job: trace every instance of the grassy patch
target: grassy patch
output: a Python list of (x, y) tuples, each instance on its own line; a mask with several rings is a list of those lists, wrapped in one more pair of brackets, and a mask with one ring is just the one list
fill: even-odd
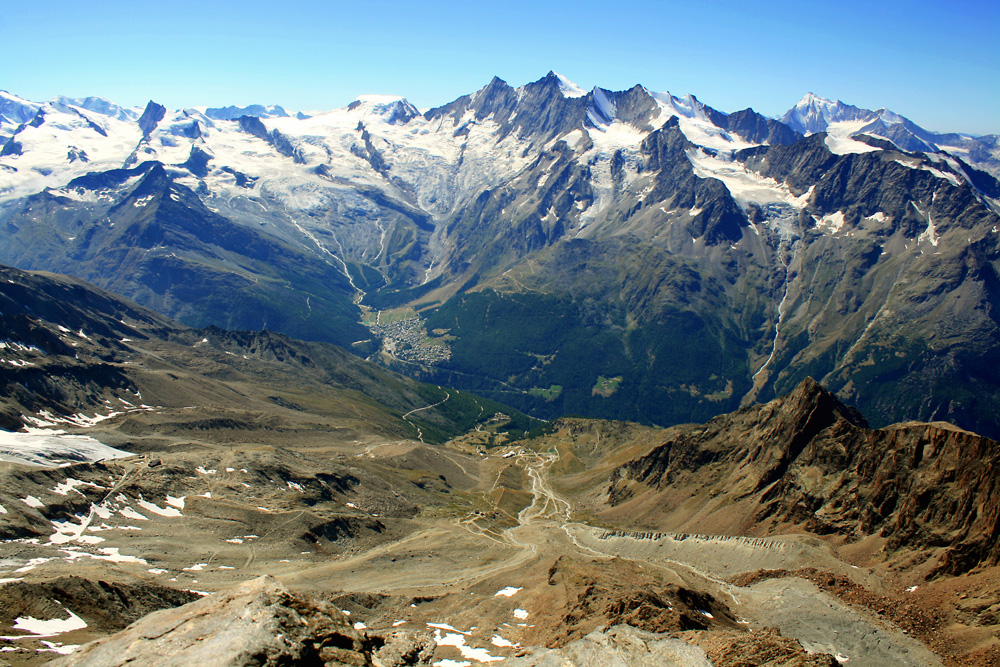
[(560, 385), (553, 384), (548, 389), (534, 387), (529, 390), (530, 394), (541, 398), (547, 401), (553, 401), (562, 393), (563, 387)]
[(597, 395), (607, 397), (615, 393), (619, 387), (623, 379), (622, 376), (607, 378), (599, 375), (592, 389), (592, 395)]

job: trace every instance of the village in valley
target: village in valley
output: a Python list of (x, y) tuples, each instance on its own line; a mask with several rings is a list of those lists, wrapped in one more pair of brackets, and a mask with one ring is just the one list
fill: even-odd
[(411, 307), (390, 311), (379, 311), (369, 312), (363, 323), (382, 341), (382, 352), (397, 360), (424, 365), (435, 365), (450, 358), (451, 353), (447, 343), (448, 338), (446, 330), (436, 330), (429, 336), (423, 321)]

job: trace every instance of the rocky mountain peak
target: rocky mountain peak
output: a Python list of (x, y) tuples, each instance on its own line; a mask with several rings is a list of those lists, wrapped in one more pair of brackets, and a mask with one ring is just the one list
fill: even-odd
[(143, 113), (138, 120), (138, 124), (144, 135), (147, 139), (159, 123), (165, 117), (166, 111), (165, 107), (151, 100), (147, 104)]
[(388, 124), (404, 124), (421, 115), (418, 109), (402, 96), (369, 94), (360, 96), (346, 107), (348, 111), (355, 112), (364, 116), (375, 116), (380, 118)]
[(237, 120), (243, 116), (255, 116), (260, 118), (285, 117), (290, 115), (279, 105), (271, 105), (267, 106), (258, 104), (251, 104), (251, 105), (240, 107), (233, 105), (217, 108), (206, 108), (203, 114), (207, 117), (216, 120)]
[(876, 112), (851, 105), (838, 100), (834, 101), (818, 96), (811, 92), (806, 95), (779, 120), (799, 132), (806, 134), (825, 131), (833, 123), (851, 120), (871, 120), (878, 116)]
[(768, 405), (778, 405), (778, 410), (784, 414), (797, 415), (813, 414), (822, 416), (823, 421), (834, 421), (843, 420), (856, 427), (867, 428), (868, 424), (863, 415), (855, 409), (846, 405), (811, 377), (806, 377), (792, 392), (773, 401)]

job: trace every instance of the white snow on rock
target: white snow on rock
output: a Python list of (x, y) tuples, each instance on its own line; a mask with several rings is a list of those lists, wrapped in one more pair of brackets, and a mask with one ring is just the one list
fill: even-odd
[(576, 98), (585, 96), (587, 93), (584, 89), (564, 76), (554, 72), (555, 75), (559, 81), (560, 92), (564, 97), (571, 98)]
[(45, 504), (33, 495), (29, 495), (21, 501), (30, 507), (35, 508), (40, 508), (45, 507)]
[(134, 563), (148, 566), (148, 562), (144, 559), (139, 557), (121, 554), (119, 548), (116, 547), (98, 548), (99, 554), (95, 554), (83, 551), (69, 550), (61, 550), (65, 555), (64, 560), (71, 561), (77, 560), (83, 557), (117, 563)]
[(53, 544), (66, 544), (75, 542), (83, 544), (97, 544), (104, 541), (104, 538), (97, 536), (84, 534), (89, 527), (93, 514), (92, 512), (85, 517), (80, 517), (80, 524), (73, 523), (67, 520), (55, 521), (51, 521), (56, 532), (49, 537), (49, 542)]
[(843, 227), (845, 223), (844, 215), (842, 211), (838, 211), (824, 216), (821, 218), (815, 218), (818, 228), (825, 232), (832, 234), (838, 233)]
[(525, 610), (519, 608), (512, 611), (515, 618), (523, 620), (528, 618), (529, 613)]
[(127, 518), (146, 521), (149, 518), (137, 512), (130, 507), (126, 507), (119, 510), (119, 513), (123, 516)]
[(107, 488), (90, 482), (86, 482), (72, 478), (68, 478), (63, 482), (54, 487), (51, 492), (59, 495), (66, 496), (71, 492), (75, 492), (82, 494), (76, 487), (90, 487), (99, 489), (103, 489)]
[(427, 623), (427, 626), (433, 628), (458, 633), (465, 635), (469, 635), (471, 633), (459, 630), (448, 624), (440, 623)]
[(826, 145), (831, 152), (837, 155), (841, 155), (871, 152), (881, 150), (881, 149), (845, 136), (831, 134), (827, 134), (825, 141)]
[(16, 573), (23, 573), (32, 570), (39, 565), (43, 564), (54, 559), (45, 557), (38, 558), (29, 559), (25, 565), (19, 568), (14, 571)]
[(67, 619), (54, 619), (44, 620), (31, 617), (18, 617), (12, 629), (25, 631), (38, 636), (51, 636), (85, 628), (87, 627), (87, 623), (71, 611), (64, 608), (69, 615)]
[(183, 515), (176, 507), (170, 507), (162, 508), (155, 504), (140, 498), (137, 502), (138, 505), (144, 509), (154, 514), (165, 517), (182, 517)]
[(443, 636), (440, 629), (435, 629), (434, 638), (438, 646), (453, 646), (459, 650), (463, 658), (465, 658), (485, 663), (504, 660), (504, 657), (494, 656), (490, 655), (488, 649), (484, 648), (476, 648), (466, 645), (466, 638), (464, 634), (450, 633)]
[(508, 586), (494, 593), (494, 597), (501, 596), (508, 597), (512, 596), (523, 588), (518, 587), (514, 587)]
[(812, 193), (811, 189), (799, 197), (791, 192), (787, 185), (749, 170), (740, 162), (726, 158), (722, 154), (712, 155), (700, 149), (688, 149), (687, 155), (698, 178), (714, 178), (722, 181), (738, 204), (744, 208), (749, 202), (760, 205), (773, 204), (782, 204), (795, 209), (803, 209)]
[(0, 430), (0, 461), (4, 461), (50, 468), (81, 462), (89, 462), (129, 457), (134, 454), (110, 447), (88, 436), (57, 434), (34, 434), (18, 433)]
[(38, 652), (53, 652), (62, 655), (68, 655), (74, 652), (81, 645), (73, 644), (64, 644), (57, 642), (52, 642), (44, 640), (40, 640), (40, 643), (47, 647), (46, 649), (38, 649)]

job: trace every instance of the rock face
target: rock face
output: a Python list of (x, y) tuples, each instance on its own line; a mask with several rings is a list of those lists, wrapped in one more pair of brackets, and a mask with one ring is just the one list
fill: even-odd
[(58, 618), (65, 615), (65, 608), (70, 608), (88, 620), (88, 627), (100, 631), (116, 631), (156, 610), (180, 606), (198, 599), (198, 594), (145, 582), (135, 584), (88, 580), (80, 577), (70, 576), (43, 583), (10, 582), (0, 588), (0, 622), (13, 624), (17, 617), (25, 616), (35, 618)]
[(374, 665), (393, 666), (429, 664), (434, 645), (430, 637), (413, 633), (395, 632), (386, 639), (359, 634), (347, 621), (343, 613), (328, 603), (292, 594), (272, 577), (262, 577), (243, 584), (229, 592), (212, 596), (175, 609), (165, 610), (149, 615), (120, 633), (88, 644), (72, 654), (50, 663), (55, 666), (108, 667), (130, 664), (230, 666), (308, 664), (313, 665)]
[[(908, 423), (872, 430), (856, 410), (849, 408), (811, 379), (805, 380), (791, 393), (768, 403), (725, 415), (699, 426), (677, 427), (661, 446), (615, 470), (607, 499), (613, 507), (648, 501), (650, 489), (674, 510), (663, 510), (660, 520), (667, 524), (739, 511), (745, 529), (757, 524), (795, 524), (817, 534), (838, 533), (857, 540), (874, 534), (887, 539), (888, 548), (943, 548), (938, 567), (950, 573), (961, 573), (981, 564), (995, 565), (1000, 559), (1000, 479), (995, 472), (1000, 464), (1000, 445), (995, 441), (940, 423)], [(697, 493), (701, 487), (708, 487), (710, 499)], [(684, 516), (676, 507), (688, 502)]]

